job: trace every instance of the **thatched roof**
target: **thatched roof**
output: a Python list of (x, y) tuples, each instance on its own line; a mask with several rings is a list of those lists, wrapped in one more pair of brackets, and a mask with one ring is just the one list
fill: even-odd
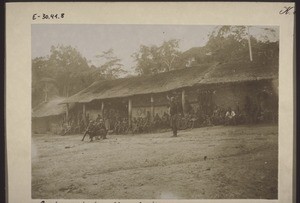
[(144, 94), (168, 92), (168, 91), (185, 87), (190, 87), (198, 85), (217, 83), (239, 82), (266, 79), (278, 78), (278, 65), (261, 65), (254, 63), (236, 62), (234, 63), (228, 63), (224, 64), (216, 63), (207, 64), (197, 67), (186, 68), (158, 74), (150, 76), (139, 76), (114, 80), (100, 81), (94, 83), (90, 86), (65, 100), (63, 103), (70, 103), (74, 102), (85, 103), (98, 99), (118, 98)]
[[(44, 102), (32, 109), (32, 117), (36, 118), (40, 117), (44, 117), (51, 116), (60, 115), (65, 113), (65, 105), (61, 105), (61, 103), (67, 98), (63, 97), (56, 97), (47, 102)], [(70, 107), (71, 108), (73, 107), (73, 103)]]

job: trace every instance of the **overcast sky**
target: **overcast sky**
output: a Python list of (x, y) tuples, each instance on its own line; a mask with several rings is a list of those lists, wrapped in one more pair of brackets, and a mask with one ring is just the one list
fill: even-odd
[[(125, 70), (132, 71), (132, 68), (135, 64), (131, 55), (138, 50), (140, 45), (161, 45), (163, 41), (166, 41), (172, 39), (180, 39), (180, 50), (185, 51), (193, 47), (204, 46), (208, 39), (208, 35), (216, 26), (183, 25), (77, 25), (42, 24), (44, 25), (34, 24), (32, 27), (32, 58), (49, 55), (51, 45), (70, 45), (76, 48), (80, 53), (94, 64), (97, 65), (99, 62), (95, 55), (112, 48), (116, 56), (121, 59)], [(254, 35), (260, 33), (262, 29), (251, 27), (250, 32)], [(278, 38), (278, 29), (272, 38)]]

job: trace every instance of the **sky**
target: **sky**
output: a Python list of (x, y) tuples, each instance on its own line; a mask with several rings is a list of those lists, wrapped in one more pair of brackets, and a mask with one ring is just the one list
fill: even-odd
[[(180, 39), (180, 50), (185, 51), (193, 47), (200, 47), (205, 45), (208, 40), (208, 36), (216, 26), (209, 26), (205, 25), (201, 26), (197, 25), (105, 25), (101, 24), (101, 25), (59, 24), (32, 24), (32, 58), (49, 55), (51, 45), (70, 45), (74, 47), (88, 60), (96, 66), (101, 64), (101, 61), (94, 56), (112, 48), (116, 56), (120, 58), (125, 70), (132, 74), (135, 63), (131, 55), (139, 50), (140, 45), (155, 45), (159, 46), (165, 41), (172, 39)], [(263, 31), (257, 27), (251, 27), (250, 31), (252, 35), (258, 35)], [(278, 40), (279, 34), (277, 29), (275, 36), (270, 36), (270, 38), (274, 38)]]

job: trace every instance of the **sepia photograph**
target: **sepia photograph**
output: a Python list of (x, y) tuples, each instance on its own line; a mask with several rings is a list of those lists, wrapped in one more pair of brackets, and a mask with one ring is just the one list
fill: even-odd
[(5, 9), (5, 122), (6, 180), (7, 202), (12, 203), (173, 203), (194, 202), (210, 203), (237, 202), (284, 203), (296, 201), (295, 178), (296, 127), (295, 122), (295, 48), (294, 3), (206, 2), (80, 2), (48, 3), (7, 3)]
[(40, 23), (31, 25), (31, 199), (274, 199), (278, 199), (279, 149), (279, 49), (280, 39), (279, 26), (261, 25), (233, 25), (131, 24), (50, 24)]

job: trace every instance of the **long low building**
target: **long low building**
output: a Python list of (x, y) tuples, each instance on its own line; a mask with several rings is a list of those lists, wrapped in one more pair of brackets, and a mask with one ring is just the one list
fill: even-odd
[[(63, 123), (66, 119), (66, 112), (68, 112), (65, 105), (61, 105), (61, 101), (62, 102), (67, 98), (63, 97), (54, 97), (49, 100), (38, 105), (34, 108), (32, 110), (32, 129), (33, 133), (38, 134), (52, 133), (57, 134), (62, 130), (62, 125)], [(69, 105), (69, 110), (73, 108), (74, 104)]]
[(99, 114), (103, 115), (105, 110), (118, 109), (121, 115), (128, 117), (130, 122), (135, 117), (144, 117), (150, 114), (152, 118), (157, 114), (160, 116), (168, 112), (168, 104), (167, 95), (177, 95), (182, 106), (182, 113), (187, 112), (187, 103), (195, 110), (198, 108), (206, 108), (209, 101), (213, 107), (216, 106), (223, 108), (243, 108), (247, 98), (257, 105), (263, 108), (269, 108), (278, 113), (278, 61), (265, 64), (250, 61), (248, 62), (213, 63), (161, 73), (149, 76), (138, 76), (113, 80), (97, 81), (85, 89), (66, 99), (60, 103), (68, 106), (74, 103), (76, 109), (91, 119), (95, 119)]

